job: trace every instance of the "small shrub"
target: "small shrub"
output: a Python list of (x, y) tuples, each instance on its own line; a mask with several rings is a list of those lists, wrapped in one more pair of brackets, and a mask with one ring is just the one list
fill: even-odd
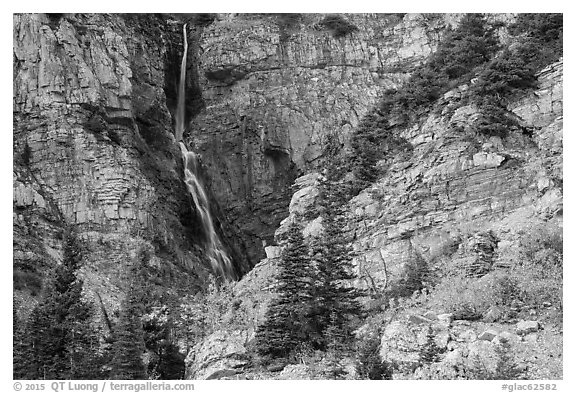
[(497, 362), (494, 370), (489, 369), (479, 358), (476, 358), (473, 366), (463, 370), (462, 375), (463, 379), (472, 380), (512, 380), (521, 379), (524, 373), (520, 369), (514, 358), (511, 347), (508, 343), (505, 342), (498, 345), (495, 350)]
[(479, 106), (480, 115), (473, 124), (473, 126), (478, 133), (489, 137), (496, 136), (504, 138), (508, 135), (510, 131), (518, 129), (519, 125), (517, 121), (508, 115), (507, 110), (502, 106), (486, 103)]
[(404, 274), (396, 284), (387, 291), (387, 298), (398, 297), (408, 297), (413, 296), (414, 293), (422, 290), (427, 287), (429, 271), (428, 265), (421, 255), (414, 254), (404, 269)]
[(421, 349), (419, 355), (420, 361), (424, 364), (429, 364), (433, 363), (438, 362), (440, 358), (440, 354), (444, 351), (436, 344), (435, 335), (431, 326), (427, 329), (426, 342)]
[(24, 147), (22, 151), (21, 158), (23, 165), (27, 166), (28, 167), (30, 166), (32, 155), (32, 151), (28, 143), (26, 142), (25, 141)]
[(379, 354), (380, 344), (380, 340), (378, 335), (374, 333), (368, 335), (357, 344), (357, 352), (356, 371), (361, 379), (378, 380), (392, 380), (392, 367), (381, 359)]
[[(447, 277), (435, 288), (431, 294), (430, 302), (434, 306), (447, 312), (453, 313), (455, 319), (472, 320), (479, 320), (493, 306), (499, 306), (503, 308), (508, 308), (513, 302), (521, 297), (521, 291), (515, 278), (510, 276), (506, 273), (500, 272), (492, 272), (478, 279), (459, 276)], [(506, 316), (505, 312), (502, 317)]]
[(538, 273), (544, 277), (558, 278), (558, 275), (562, 273), (563, 261), (563, 236), (562, 229), (552, 224), (546, 224), (536, 227), (531, 231), (523, 235), (520, 241), (520, 259), (517, 265), (538, 269)]
[(524, 235), (520, 242), (519, 256), (513, 265), (511, 271), (511, 275), (516, 280), (519, 292), (519, 299), (527, 308), (538, 309), (542, 308), (544, 303), (550, 303), (556, 307), (556, 317), (562, 318), (563, 289), (563, 244), (562, 229), (552, 224), (544, 224), (536, 227)]
[(328, 15), (318, 24), (330, 30), (334, 38), (340, 38), (350, 34), (358, 30), (356, 26), (352, 24), (343, 17), (339, 15)]
[(302, 19), (302, 14), (298, 13), (280, 13), (282, 14), (277, 14), (277, 22), (280, 28), (291, 28), (297, 25)]
[(216, 18), (217, 15), (213, 13), (199, 13), (197, 14), (193, 14), (193, 16), (191, 19), (192, 23), (193, 23), (198, 26), (204, 27), (208, 26), (214, 22)]

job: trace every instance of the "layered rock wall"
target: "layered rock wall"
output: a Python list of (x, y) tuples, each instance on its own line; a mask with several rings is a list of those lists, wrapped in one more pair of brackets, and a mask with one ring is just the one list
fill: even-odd
[(258, 260), (264, 256), (262, 244), (269, 245), (273, 242), (273, 233), (282, 219), (286, 217), (291, 193), (290, 186), (297, 176), (318, 167), (321, 163), (323, 143), (327, 134), (336, 133), (345, 145), (351, 132), (374, 104), (383, 89), (394, 87), (406, 79), (410, 70), (433, 52), (445, 28), (457, 19), (457, 15), (394, 15), (358, 14), (342, 15), (358, 29), (343, 37), (335, 38), (333, 32), (321, 24), (326, 15), (305, 14), (297, 16), (257, 15), (222, 15), (203, 32), (199, 40), (199, 78), (205, 107), (190, 125), (190, 141), (201, 155), (211, 181), (215, 195), (230, 220), (245, 231), (251, 259)]
[[(123, 257), (117, 254), (116, 262), (124, 265), (134, 258), (134, 246), (150, 249), (165, 273), (163, 284), (170, 288), (172, 275), (191, 280), (208, 274), (201, 247), (203, 236), (182, 179), (181, 153), (172, 138), (172, 118), (166, 102), (166, 91), (170, 86), (166, 79), (170, 74), (166, 42), (182, 23), (165, 18), (95, 14), (15, 14), (14, 19), (14, 101), (14, 237), (15, 266), (28, 270), (42, 272), (42, 265), (49, 265), (58, 260), (62, 229), (69, 226), (75, 227), (94, 252), (106, 247), (102, 238), (115, 233), (114, 243), (125, 244)], [(91, 279), (88, 285), (101, 285), (113, 273), (104, 269), (94, 272), (102, 262), (92, 257), (86, 268)], [(239, 258), (240, 264), (247, 268), (246, 258)], [(108, 291), (118, 290), (111, 284)]]

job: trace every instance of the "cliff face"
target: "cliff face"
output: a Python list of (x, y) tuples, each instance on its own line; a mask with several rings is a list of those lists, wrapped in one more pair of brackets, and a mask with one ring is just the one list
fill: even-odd
[[(177, 295), (201, 288), (210, 272), (202, 247), (204, 236), (183, 180), (181, 154), (172, 134), (181, 51), (183, 17), (96, 15), (25, 14), (14, 16), (14, 129), (13, 206), (15, 287), (22, 301), (34, 301), (44, 271), (59, 261), (63, 229), (75, 226), (85, 243), (86, 263), (83, 272), (89, 294), (99, 295), (105, 305), (115, 308), (123, 294), (126, 266), (146, 255), (160, 288)], [(198, 342), (188, 356), (188, 377), (207, 378), (217, 372), (244, 367), (243, 357), (271, 297), (280, 250), (274, 237), (286, 230), (288, 222), (315, 205), (324, 159), (321, 154), (328, 134), (336, 134), (346, 150), (352, 132), (387, 88), (402, 86), (413, 70), (433, 53), (448, 26), (458, 24), (459, 15), (343, 15), (351, 34), (342, 34), (321, 15), (230, 15), (219, 15), (209, 23), (188, 25), (189, 41), (186, 118), (190, 122), (184, 139), (199, 156), (217, 230), (243, 278), (232, 289), (247, 320), (231, 334), (221, 330)], [(449, 256), (451, 270), (468, 269), (487, 259), (491, 266), (506, 266), (517, 253), (522, 234), (545, 223), (562, 227), (562, 60), (538, 73), (538, 89), (515, 100), (508, 108), (508, 114), (517, 118), (523, 131), (513, 131), (507, 138), (481, 137), (470, 127), (479, 111), (470, 104), (453, 111), (448, 106), (459, 101), (473, 82), (454, 87), (416, 125), (400, 130), (398, 136), (411, 145), (408, 153), (385, 158), (380, 179), (351, 200), (346, 207), (348, 230), (354, 239), (356, 286), (376, 292), (399, 288), (422, 263), (443, 269)], [(321, 232), (321, 219), (309, 217), (306, 222), (305, 237)], [(495, 17), (507, 23), (513, 16), (501, 15)], [(511, 39), (501, 30), (500, 41)]]
[[(43, 267), (58, 259), (62, 229), (70, 225), (78, 229), (89, 250), (86, 268), (87, 284), (113, 297), (118, 293), (118, 273), (135, 258), (140, 248), (152, 254), (151, 265), (157, 270), (167, 288), (195, 288), (208, 271), (200, 247), (203, 235), (182, 179), (181, 153), (172, 138), (172, 118), (167, 105), (166, 92), (174, 88), (171, 76), (180, 70), (171, 68), (170, 60), (178, 48), (169, 41), (181, 42), (181, 24), (156, 17), (97, 15), (24, 14), (14, 16), (14, 243), (16, 271), (41, 275)], [(238, 258), (238, 264), (246, 266), (246, 259)]]
[[(471, 126), (479, 111), (471, 104), (452, 111), (449, 105), (458, 102), (473, 82), (458, 86), (444, 95), (436, 104), (435, 109), (415, 125), (400, 131), (399, 136), (411, 144), (410, 152), (386, 158), (385, 172), (378, 181), (355, 197), (347, 205), (347, 222), (358, 256), (355, 260), (356, 286), (374, 293), (403, 290), (406, 283), (422, 266), (456, 275), (476, 269), (483, 263), (488, 270), (505, 269), (518, 258), (520, 244), (527, 233), (537, 233), (544, 224), (561, 231), (563, 218), (562, 145), (562, 91), (563, 59), (538, 72), (538, 89), (513, 101), (508, 108), (509, 115), (516, 117), (523, 131), (513, 131), (505, 138), (479, 136)], [(248, 316), (244, 330), (249, 336), (245, 339), (237, 325), (233, 338), (215, 343), (223, 332), (217, 331), (188, 354), (189, 378), (205, 378), (216, 372), (242, 373), (234, 361), (245, 354), (256, 326), (264, 320), (267, 304), (274, 295), (273, 290), (281, 247), (272, 246), (266, 248), (267, 256), (235, 286), (234, 293), (242, 303), (241, 312)], [(306, 136), (317, 135), (308, 139), (294, 129), (278, 127), (274, 133), (274, 144), (292, 152), (293, 161), (297, 167), (309, 172), (295, 180), (289, 204), (289, 214), (276, 231), (277, 238), (297, 215), (313, 210), (318, 194), (319, 163), (318, 154), (323, 134), (335, 126), (344, 144), (350, 125), (335, 124), (324, 101), (312, 102), (301, 111), (318, 111), (317, 117), (300, 117), (298, 129), (313, 129)], [(270, 124), (283, 124), (293, 111), (287, 107), (304, 99), (297, 94), (292, 95), (289, 104), (282, 104), (283, 94), (291, 88), (278, 89), (272, 105), (262, 98), (250, 108), (252, 86), (237, 82), (212, 88), (215, 97), (226, 102), (215, 107), (207, 106), (206, 113), (213, 110), (223, 115), (235, 111), (248, 118), (251, 111), (265, 111), (268, 121), (262, 126), (258, 148), (263, 152), (270, 134)], [(401, 74), (390, 74), (377, 80), (369, 66), (351, 66), (351, 71), (366, 74), (365, 85), (357, 81), (368, 93), (349, 101), (338, 83), (331, 84), (333, 73), (323, 75), (326, 90), (318, 90), (318, 96), (335, 96), (336, 116), (341, 113), (358, 124), (354, 113), (362, 105), (364, 114), (375, 101), (380, 88), (393, 80), (402, 81)], [(468, 327), (469, 340), (460, 340), (458, 329), (443, 326), (438, 338), (451, 353), (445, 364), (459, 363), (467, 356), (490, 357), (494, 349), (489, 342), (476, 341), (483, 329), (509, 330), (508, 326), (479, 324)], [(419, 343), (415, 341), (404, 347), (399, 337), (414, 329), (421, 342), (426, 329), (408, 326), (404, 320), (405, 314), (398, 314), (382, 339), (382, 356), (385, 360), (402, 363), (418, 357)], [(316, 235), (322, 231), (321, 218), (309, 217), (304, 219), (304, 237)], [(260, 83), (267, 83), (266, 75), (273, 74), (279, 80), (292, 69), (270, 70), (261, 65), (260, 70), (252, 77)], [(403, 32), (397, 40), (385, 41), (388, 45), (408, 40), (402, 23), (413, 23), (423, 17), (407, 16), (403, 22), (383, 31)], [(411, 54), (406, 70), (430, 53), (428, 49), (434, 39)], [(268, 62), (275, 58), (271, 51), (256, 51)], [(364, 26), (370, 26), (370, 16), (362, 16), (367, 21), (354, 36), (365, 34)], [(523, 351), (539, 351), (532, 342), (523, 345)], [(423, 31), (412, 24), (408, 38)], [(296, 86), (317, 82), (302, 78)], [(256, 68), (254, 64), (243, 63), (243, 70)], [(407, 60), (396, 54), (390, 62)], [(289, 59), (302, 59), (306, 56), (293, 54)], [(229, 61), (241, 62), (227, 52)], [(198, 138), (199, 146), (212, 146)], [(344, 50), (340, 56), (346, 59), (350, 52)], [(549, 341), (549, 329), (541, 339)], [(313, 71), (303, 66), (303, 75)], [(340, 72), (347, 67), (334, 65)], [(270, 373), (267, 378), (283, 377)], [(355, 109), (345, 105), (354, 101)], [(207, 86), (217, 83), (208, 79)], [(502, 34), (501, 39), (505, 41), (510, 38)], [(326, 73), (325, 68), (313, 72)]]
[[(411, 158), (399, 157), (388, 170), (386, 177), (351, 201), (350, 216), (355, 223), (356, 248), (364, 255), (359, 264), (359, 272), (365, 269), (375, 277), (383, 277), (381, 267), (384, 261), (389, 265), (388, 280), (400, 279), (413, 265), (417, 256), (431, 261), (452, 246), (455, 250), (454, 260), (461, 259), (464, 265), (476, 256), (467, 253), (467, 245), (478, 234), (492, 232), (499, 241), (498, 251), (502, 255), (517, 245), (522, 233), (551, 219), (562, 221), (562, 62), (558, 62), (543, 70), (539, 76), (539, 89), (509, 107), (510, 111), (518, 116), (525, 127), (533, 131), (533, 135), (513, 134), (506, 138), (492, 137), (485, 140), (471, 140), (466, 129), (476, 111), (471, 107), (463, 107), (451, 116), (444, 114), (430, 116), (421, 126), (406, 130), (402, 134), (414, 147)], [(458, 92), (449, 92), (445, 101), (458, 99)]]
[(327, 133), (336, 132), (346, 144), (351, 131), (374, 104), (383, 89), (394, 87), (405, 79), (412, 68), (424, 60), (434, 49), (444, 29), (458, 17), (450, 15), (428, 17), (420, 15), (347, 15), (349, 22), (358, 29), (354, 34), (336, 38), (331, 30), (321, 23), (326, 16), (309, 14), (301, 16), (248, 15), (223, 15), (203, 31), (199, 39), (199, 82), (205, 107), (191, 122), (189, 141), (201, 155), (216, 197), (229, 219), (244, 231), (251, 260), (256, 261), (264, 256), (262, 244), (273, 244), (273, 233), (286, 214), (291, 192), (290, 187), (296, 177), (321, 165), (321, 151)]

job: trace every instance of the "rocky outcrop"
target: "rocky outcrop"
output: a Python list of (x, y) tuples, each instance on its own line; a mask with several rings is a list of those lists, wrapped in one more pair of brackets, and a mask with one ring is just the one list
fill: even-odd
[[(499, 346), (506, 345), (506, 350), (522, 372), (529, 368), (538, 370), (540, 363), (537, 355), (533, 357), (526, 363), (519, 362), (511, 353), (522, 354), (528, 353), (541, 354), (537, 340), (526, 339), (514, 333), (514, 328), (508, 325), (494, 324), (474, 325), (466, 321), (455, 321), (450, 325), (440, 324), (435, 319), (425, 324), (411, 322), (410, 318), (404, 318), (400, 317), (386, 326), (382, 335), (380, 354), (383, 360), (397, 365), (396, 369), (398, 373), (395, 378), (402, 379), (402, 373), (414, 373), (415, 378), (430, 379), (432, 375), (423, 375), (423, 363), (420, 356), (426, 343), (430, 327), (432, 331), (432, 336), (438, 348), (438, 361), (428, 366), (432, 370), (442, 373), (443, 378), (458, 379), (460, 373), (466, 370), (474, 370), (490, 372), (503, 371), (497, 370)], [(550, 335), (541, 334), (539, 339), (551, 343), (555, 340)], [(556, 348), (545, 349), (550, 358), (557, 356)]]
[(217, 331), (196, 346), (191, 350), (185, 362), (191, 366), (187, 368), (187, 379), (201, 380), (206, 379), (220, 379), (234, 375), (241, 371), (243, 367), (247, 364), (246, 350), (245, 346), (248, 340), (247, 333), (242, 331), (231, 332)]
[[(263, 248), (275, 243), (274, 234), (279, 225), (303, 203), (302, 198), (313, 201), (315, 188), (296, 186), (296, 196), (290, 201), (293, 191), (289, 187), (303, 171), (311, 173), (322, 164), (321, 152), (325, 136), (333, 131), (345, 146), (350, 133), (377, 100), (380, 91), (403, 83), (412, 69), (432, 53), (446, 26), (457, 23), (458, 15), (407, 15), (400, 17), (393, 15), (344, 15), (358, 30), (337, 39), (320, 23), (325, 15), (292, 16), (293, 20), (271, 15), (222, 15), (204, 31), (199, 39), (199, 81), (205, 107), (190, 124), (190, 139), (201, 155), (216, 198), (224, 208), (226, 216), (244, 231), (251, 260), (264, 258)], [(350, 221), (361, 263), (373, 266), (370, 274), (383, 280), (382, 261), (395, 261), (389, 272), (391, 280), (399, 279), (418, 257), (428, 261), (448, 249), (458, 250), (463, 265), (478, 263), (481, 257), (464, 246), (472, 237), (489, 232), (496, 217), (498, 221), (510, 211), (524, 208), (523, 220), (517, 215), (501, 222), (494, 235), (503, 247), (510, 244), (520, 220), (529, 226), (529, 215), (554, 214), (560, 209), (561, 165), (558, 160), (562, 137), (561, 78), (561, 62), (544, 69), (539, 76), (540, 88), (508, 108), (521, 119), (523, 127), (534, 130), (533, 137), (518, 135), (502, 140), (496, 137), (475, 141), (474, 120), (479, 114), (474, 106), (464, 106), (450, 114), (447, 105), (461, 99), (469, 85), (463, 85), (447, 93), (437, 106), (445, 108), (400, 134), (413, 146), (411, 157), (387, 157), (391, 163), (381, 181), (352, 200)], [(320, 222), (311, 222), (305, 234), (319, 233)], [(493, 17), (508, 23), (513, 15), (501, 15)], [(506, 42), (510, 39), (503, 30), (499, 37)], [(465, 228), (453, 222), (474, 222)], [(551, 149), (543, 148), (546, 143), (556, 146)]]
[[(482, 141), (462, 133), (453, 127), (473, 115), (473, 109), (464, 107), (454, 113), (451, 117), (431, 115), (423, 124), (405, 131), (403, 135), (414, 147), (411, 158), (397, 157), (388, 169), (384, 178), (352, 200), (350, 218), (357, 240), (355, 248), (364, 256), (359, 259), (372, 268), (371, 275), (381, 281), (386, 279), (390, 282), (401, 278), (416, 259), (422, 257), (429, 263), (445, 254), (469, 271), (485, 266), (475, 273), (481, 274), (499, 263), (493, 254), (497, 246), (500, 251), (517, 244), (522, 232), (552, 218), (562, 223), (562, 163), (561, 148), (544, 149), (543, 145), (562, 146), (562, 68), (560, 62), (548, 68), (557, 71), (541, 73), (539, 79), (540, 88), (510, 108), (524, 120), (526, 126), (534, 128), (534, 138), (513, 134), (504, 140), (494, 137)], [(387, 278), (378, 267), (383, 259), (388, 265)]]

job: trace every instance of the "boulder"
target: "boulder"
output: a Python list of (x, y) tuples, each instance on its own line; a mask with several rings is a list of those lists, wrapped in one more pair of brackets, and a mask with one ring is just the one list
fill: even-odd
[(430, 320), (434, 320), (438, 318), (437, 317), (436, 313), (432, 312), (433, 311), (428, 311), (422, 315), (425, 316), (423, 317), (430, 319)]
[(536, 332), (539, 330), (540, 326), (538, 321), (519, 321), (516, 326), (516, 333), (523, 336), (524, 335), (531, 333)]
[(282, 247), (276, 246), (269, 246), (265, 247), (266, 258), (271, 259), (280, 257), (282, 249)]
[(454, 341), (461, 342), (472, 342), (476, 340), (477, 336), (476, 332), (472, 329), (468, 328), (464, 326), (458, 326), (452, 329), (451, 330), (451, 334)]
[(240, 371), (248, 363), (247, 358), (245, 345), (249, 337), (248, 332), (239, 330), (230, 332), (226, 331), (217, 331), (212, 334), (192, 348), (186, 360), (186, 378), (198, 380), (211, 379), (217, 379), (235, 374)]
[(323, 233), (322, 217), (317, 217), (317, 218), (311, 221), (307, 224), (303, 230), (303, 235), (305, 238), (312, 237), (318, 237)]
[(299, 364), (295, 365), (287, 365), (279, 375), (279, 379), (284, 380), (304, 380), (311, 379), (310, 369), (307, 365), (303, 364)]
[(495, 322), (501, 319), (504, 314), (503, 310), (500, 307), (496, 306), (491, 306), (486, 312), (483, 316), (483, 320), (486, 322)]
[(313, 185), (302, 188), (297, 191), (292, 197), (289, 207), (289, 212), (292, 214), (305, 214), (314, 204), (319, 192), (317, 187)]
[(444, 325), (450, 326), (454, 318), (454, 315), (451, 313), (446, 313), (444, 314), (439, 314), (437, 317), (438, 320)]
[(505, 331), (501, 332), (500, 332), (498, 336), (501, 340), (502, 341), (512, 343), (516, 343), (520, 341), (522, 339), (516, 334)]
[(417, 315), (410, 315), (408, 320), (410, 323), (417, 324), (430, 324), (434, 321), (431, 319), (427, 318), (423, 316)]
[(498, 336), (498, 332), (496, 330), (492, 329), (489, 329), (483, 332), (478, 336), (478, 340), (491, 341)]

